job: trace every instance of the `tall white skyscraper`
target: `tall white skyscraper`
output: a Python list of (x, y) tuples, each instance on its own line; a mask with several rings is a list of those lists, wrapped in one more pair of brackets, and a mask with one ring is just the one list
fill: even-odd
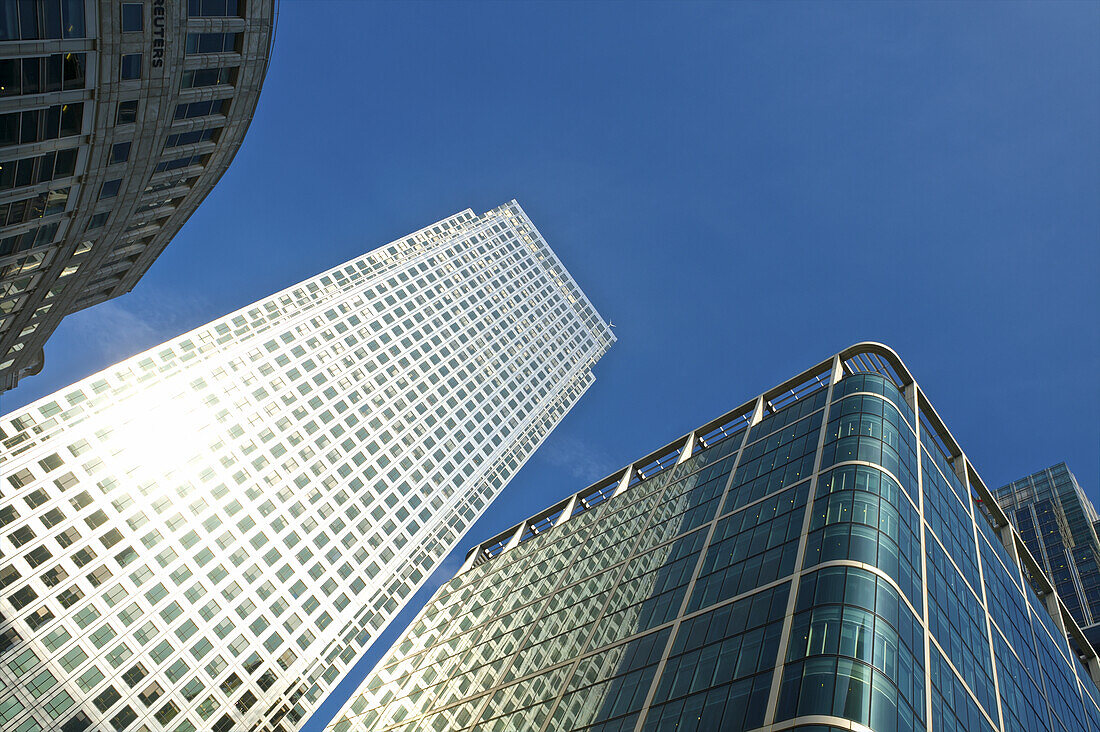
[(0, 419), (0, 728), (19, 732), (100, 730), (174, 732), (296, 729), (592, 383), (591, 368), (615, 338), (515, 201), (480, 216), (465, 211), (116, 365)]

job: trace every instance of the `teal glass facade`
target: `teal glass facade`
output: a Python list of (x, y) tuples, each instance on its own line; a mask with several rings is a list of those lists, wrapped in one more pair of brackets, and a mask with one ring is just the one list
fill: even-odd
[(1052, 592), (1039, 598), (1006, 518), (982, 498), (989, 494), (900, 361), (886, 347), (861, 343), (474, 549), (457, 577), (442, 587), (328, 728), (330, 732), (447, 730), (632, 732), (766, 730), (887, 732), (1100, 730), (1095, 657)]
[(1095, 646), (1100, 640), (1100, 543), (1095, 526), (1100, 519), (1095, 508), (1066, 464), (1059, 463), (995, 490), (997, 500), (1056, 589), (1059, 596)]

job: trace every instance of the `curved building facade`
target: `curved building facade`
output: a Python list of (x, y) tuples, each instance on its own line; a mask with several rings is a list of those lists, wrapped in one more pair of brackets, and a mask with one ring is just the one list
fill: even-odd
[(471, 550), (458, 576), (442, 587), (328, 728), (330, 732), (538, 730), (544, 732), (781, 732), (979, 732), (1100, 730), (1097, 657), (1059, 596), (901, 360), (887, 347), (865, 342), (851, 347)]
[(39, 372), (43, 364), (43, 345), (65, 315), (129, 292), (229, 167), (252, 119), (270, 58), (275, 12), (273, 0), (13, 0), (0, 4), (0, 391), (13, 388), (21, 377)]

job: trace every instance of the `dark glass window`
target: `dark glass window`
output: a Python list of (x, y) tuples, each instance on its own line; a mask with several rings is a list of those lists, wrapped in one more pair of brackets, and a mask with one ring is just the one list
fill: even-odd
[(176, 119), (190, 118), (218, 114), (226, 114), (230, 103), (229, 99), (215, 100), (189, 103), (177, 105), (174, 117)]
[(36, 109), (0, 115), (0, 147), (36, 142), (79, 134), (82, 122), (83, 104), (56, 105), (46, 108)]
[(111, 212), (101, 212), (93, 215), (90, 219), (86, 230), (91, 230), (102, 227), (106, 222)]
[(243, 3), (238, 0), (188, 0), (188, 17), (242, 17)]
[(37, 184), (72, 175), (75, 169), (77, 149), (72, 148), (37, 156), (4, 162), (0, 162), (0, 190), (9, 190)]
[(37, 630), (55, 617), (52, 611), (47, 607), (43, 606), (23, 619), (32, 630)]
[(22, 59), (0, 59), (0, 96), (15, 96), (21, 94), (21, 73)]
[(112, 726), (117, 732), (121, 732), (131, 725), (138, 717), (135, 711), (130, 706), (124, 706), (122, 710), (111, 719)]
[(17, 610), (21, 609), (38, 597), (37, 593), (30, 587), (23, 587), (8, 598), (9, 603)]
[(241, 34), (232, 32), (224, 33), (188, 33), (186, 40), (186, 53), (190, 55), (229, 52), (236, 52), (240, 50), (239, 46)]
[(133, 54), (125, 54), (121, 56), (120, 71), (120, 78), (123, 80), (132, 80), (141, 78), (142, 68), (142, 60), (143, 54), (139, 53)]
[(84, 87), (86, 82), (86, 54), (80, 53), (70, 53), (64, 54), (63, 61), (63, 75), (62, 82), (64, 90), (80, 89)]
[(167, 170), (173, 170), (187, 167), (191, 165), (205, 165), (209, 156), (202, 154), (196, 154), (158, 163), (155, 168), (155, 172), (161, 172)]
[(92, 701), (96, 706), (99, 711), (104, 712), (113, 707), (115, 702), (123, 697), (115, 687), (109, 686), (97, 697)]
[(79, 38), (85, 36), (84, 0), (6, 0), (0, 4), (0, 41), (69, 38)]
[(84, 88), (86, 80), (86, 53), (68, 53), (45, 56), (0, 59), (0, 97), (8, 97)]
[(52, 558), (52, 555), (48, 548), (44, 546), (40, 546), (30, 551), (25, 557), (25, 559), (30, 566), (35, 567), (39, 566)]
[(35, 534), (31, 528), (27, 526), (24, 526), (17, 529), (8, 536), (9, 541), (17, 548), (36, 538)]
[(122, 28), (123, 32), (135, 32), (143, 30), (143, 3), (122, 3), (121, 9), (122, 21)]
[(224, 67), (207, 69), (187, 70), (182, 73), (181, 89), (195, 88), (218, 85), (233, 84), (236, 79), (237, 71), (236, 67)]
[(116, 180), (106, 181), (102, 186), (99, 198), (101, 199), (111, 198), (117, 195), (121, 185), (122, 179), (114, 179)]
[(136, 122), (138, 106), (138, 100), (119, 101), (116, 118), (116, 125), (128, 124)]
[(66, 188), (45, 193), (41, 193), (31, 198), (0, 204), (0, 225), (11, 226), (54, 214), (64, 211), (67, 206), (70, 189)]
[(128, 159), (132, 143), (129, 141), (113, 144), (111, 155), (111, 164), (126, 162)]
[(170, 148), (212, 140), (216, 141), (221, 131), (221, 127), (215, 127), (183, 133), (179, 133), (171, 135), (166, 139), (165, 148)]
[(51, 223), (28, 231), (24, 233), (0, 239), (0, 257), (17, 252), (21, 252), (38, 246), (42, 246), (52, 243), (58, 227), (59, 223)]

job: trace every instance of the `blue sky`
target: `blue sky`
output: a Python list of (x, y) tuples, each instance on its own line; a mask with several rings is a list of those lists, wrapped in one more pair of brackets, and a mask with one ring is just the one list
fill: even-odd
[[(620, 341), (597, 367), (597, 383), (463, 541), (460, 552), (857, 340), (882, 340), (898, 350), (982, 475), (993, 486), (1065, 459), (1095, 500), (1100, 479), (1100, 341), (1097, 337), (1100, 205), (1100, 6), (1091, 3), (865, 4), (308, 3), (285, 0), (281, 7), (275, 55), (255, 120), (233, 167), (131, 295), (68, 318), (47, 346), (45, 371), (2, 398), (6, 412), (127, 356), (466, 207), (481, 212), (516, 197), (604, 316), (614, 321)], [(396, 636), (391, 631), (305, 730), (316, 732)], [(453, 557), (414, 602), (417, 607), (458, 567)]]

